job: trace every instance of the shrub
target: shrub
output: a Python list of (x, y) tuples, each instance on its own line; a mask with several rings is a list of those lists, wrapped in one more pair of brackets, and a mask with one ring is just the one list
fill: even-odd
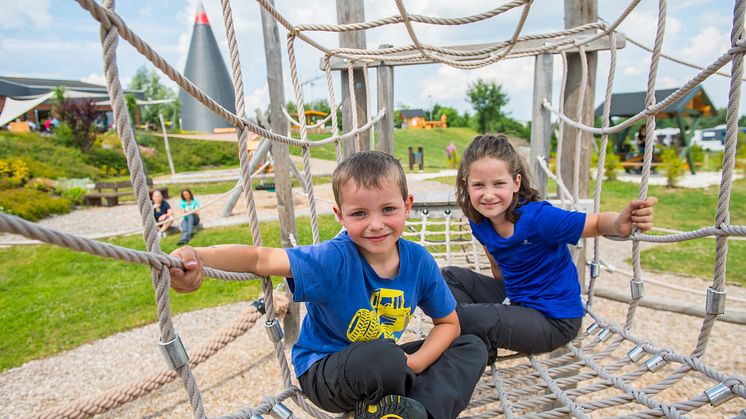
[(83, 203), (83, 198), (88, 192), (88, 187), (93, 184), (93, 180), (86, 178), (75, 178), (71, 179), (60, 179), (54, 191), (59, 195), (71, 201), (74, 205), (79, 205)]
[(11, 187), (23, 186), (30, 177), (30, 171), (28, 165), (23, 160), (17, 159), (11, 160), (0, 160), (0, 177), (6, 180), (7, 184)]
[(0, 207), (2, 207), (4, 212), (15, 215), (30, 221), (36, 221), (49, 215), (54, 214), (61, 214), (68, 213), (72, 208), (72, 202), (67, 198), (53, 196), (46, 193), (31, 189), (22, 188), (13, 189), (0, 191)]
[(612, 181), (617, 180), (617, 171), (622, 168), (621, 161), (619, 157), (615, 153), (611, 152), (607, 153), (605, 161), (605, 169), (604, 173), (607, 180)]
[(662, 164), (667, 176), (667, 186), (670, 188), (675, 187), (675, 183), (684, 175), (684, 164), (676, 152), (675, 148), (667, 148), (662, 153)]

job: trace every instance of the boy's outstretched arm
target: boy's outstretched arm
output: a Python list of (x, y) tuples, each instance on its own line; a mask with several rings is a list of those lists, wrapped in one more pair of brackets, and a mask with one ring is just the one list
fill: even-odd
[(289, 259), (284, 249), (241, 245), (222, 245), (217, 246), (198, 248), (187, 246), (174, 250), (170, 255), (182, 260), (185, 270), (170, 268), (172, 281), (171, 286), (176, 292), (192, 292), (197, 290), (201, 285), (203, 278), (203, 265), (224, 271), (239, 272), (250, 272), (260, 275), (267, 276), (274, 275), (288, 277), (292, 276)]
[(625, 237), (631, 234), (633, 227), (637, 227), (640, 231), (649, 231), (653, 226), (653, 207), (657, 202), (657, 198), (653, 197), (649, 197), (644, 200), (633, 200), (619, 213), (614, 212), (594, 213), (587, 215), (586, 220), (582, 234), (582, 237), (596, 237), (601, 235), (620, 236)]
[(438, 359), (460, 334), (460, 327), (458, 317), (455, 310), (443, 318), (433, 319), (434, 326), (423, 343), (419, 350), (412, 354), (407, 354), (407, 364), (415, 373), (419, 374), (427, 368)]

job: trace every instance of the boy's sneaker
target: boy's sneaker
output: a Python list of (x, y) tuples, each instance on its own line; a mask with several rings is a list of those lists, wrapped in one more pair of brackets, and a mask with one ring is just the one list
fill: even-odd
[(354, 418), (357, 419), (428, 419), (428, 414), (424, 407), (417, 401), (403, 396), (393, 395), (389, 395), (384, 397), (374, 404), (367, 404), (364, 402), (358, 402), (356, 406)]

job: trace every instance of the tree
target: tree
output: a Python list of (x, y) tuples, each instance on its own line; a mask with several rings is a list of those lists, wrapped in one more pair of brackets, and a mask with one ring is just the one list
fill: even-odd
[(84, 153), (88, 153), (92, 148), (96, 138), (94, 123), (100, 115), (96, 108), (95, 102), (88, 98), (72, 100), (64, 97), (64, 87), (58, 87), (54, 89), (55, 97), (53, 105), (55, 114), (57, 114), (62, 124), (66, 125), (72, 133), (72, 138), (74, 142)]
[(165, 120), (178, 121), (180, 106), (177, 93), (165, 85), (161, 83), (160, 78), (154, 69), (148, 70), (147, 66), (141, 66), (136, 72), (128, 88), (134, 90), (143, 90), (145, 99), (149, 101), (171, 99), (172, 101), (167, 103), (148, 105), (142, 109), (141, 120), (144, 123), (152, 123), (160, 126), (159, 114), (162, 114)]
[(466, 111), (463, 115), (459, 115), (458, 110), (452, 107), (441, 106), (441, 105), (436, 103), (433, 107), (432, 112), (434, 120), (440, 120), (442, 115), (446, 115), (447, 119), (447, 123), (449, 127), (464, 127), (468, 125), (469, 114)]
[(467, 93), (467, 98), (472, 105), (476, 113), (477, 119), (477, 130), (482, 133), (493, 131), (500, 118), (505, 116), (501, 110), (508, 102), (507, 94), (503, 92), (502, 87), (493, 81), (479, 79), (475, 82), (470, 84)]

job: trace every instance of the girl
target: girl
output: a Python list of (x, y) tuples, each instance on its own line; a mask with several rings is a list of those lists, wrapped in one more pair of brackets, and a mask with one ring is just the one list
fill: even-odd
[(489, 260), (493, 278), (463, 268), (449, 267), (443, 269), (443, 274), (459, 305), (458, 311), (462, 334), (474, 334), (485, 340), (492, 362), (499, 347), (528, 354), (548, 352), (572, 340), (577, 334), (584, 314), (577, 271), (567, 246), (576, 243), (582, 238), (603, 235), (629, 236), (634, 226), (643, 232), (652, 228), (654, 198), (631, 201), (620, 213), (610, 212), (589, 214), (562, 210), (540, 200), (537, 191), (532, 189), (521, 160), (504, 135), (483, 135), (475, 138), (465, 151), (458, 170), (456, 197), (458, 204), (469, 219), (473, 234), (483, 246)]
[(199, 213), (198, 209), (200, 205), (198, 201), (194, 197), (192, 191), (188, 189), (181, 190), (180, 208), (185, 213), (193, 211), (192, 213), (183, 217), (181, 223), (182, 235), (178, 244), (180, 246), (187, 244), (191, 239), (194, 233), (194, 228), (200, 223)]

